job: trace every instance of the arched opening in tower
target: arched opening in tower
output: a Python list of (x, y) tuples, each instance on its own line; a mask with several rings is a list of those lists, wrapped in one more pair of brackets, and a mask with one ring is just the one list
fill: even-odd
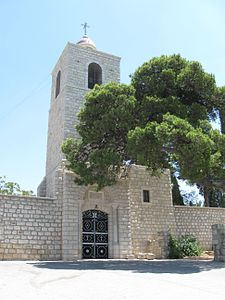
[(102, 84), (102, 71), (101, 67), (97, 64), (95, 63), (90, 63), (88, 67), (88, 87), (89, 89), (93, 89), (95, 84)]

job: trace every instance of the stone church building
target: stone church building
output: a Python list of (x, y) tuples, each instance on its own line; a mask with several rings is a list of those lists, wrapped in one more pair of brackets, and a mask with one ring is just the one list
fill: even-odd
[(46, 166), (46, 174), (38, 189), (38, 197), (24, 197), (0, 195), (0, 259), (19, 259), (62, 260), (117, 258), (162, 258), (167, 256), (168, 233), (178, 235), (187, 234), (192, 234), (198, 238), (204, 249), (210, 250), (212, 246), (211, 224), (225, 223), (225, 209), (195, 207), (173, 206), (172, 202), (170, 173), (167, 169), (161, 177), (152, 177), (144, 167), (134, 165), (129, 168), (128, 175), (113, 186), (105, 188), (97, 193), (94, 187), (77, 186), (74, 182), (74, 174), (66, 168), (66, 162), (61, 151), (62, 142), (69, 137), (79, 137), (74, 126), (78, 122), (77, 115), (84, 102), (84, 95), (97, 84), (120, 81), (120, 57), (97, 50), (95, 45), (91, 39), (85, 36), (75, 44), (69, 42), (63, 51), (52, 72), (52, 86), (49, 116)]
[[(144, 167), (133, 166), (129, 172), (129, 179), (123, 179), (113, 187), (106, 188), (102, 191), (96, 192), (94, 187), (83, 187), (75, 185), (73, 181), (73, 174), (65, 168), (65, 163), (61, 148), (62, 142), (69, 137), (79, 137), (74, 126), (77, 122), (77, 114), (83, 105), (85, 94), (97, 84), (120, 81), (120, 57), (97, 50), (92, 40), (85, 35), (77, 44), (68, 43), (55, 66), (52, 73), (52, 86), (49, 116), (47, 151), (46, 175), (38, 190), (38, 195), (43, 197), (61, 197), (62, 205), (63, 255), (65, 259), (82, 258), (105, 258), (109, 257), (122, 258), (129, 257), (142, 252), (149, 253), (148, 238), (157, 231), (163, 231), (169, 222), (172, 232), (175, 228), (171, 198), (170, 178), (169, 171), (165, 173), (160, 179), (151, 177)], [(161, 211), (153, 217), (149, 215), (149, 208)], [(59, 180), (63, 182), (60, 190)]]

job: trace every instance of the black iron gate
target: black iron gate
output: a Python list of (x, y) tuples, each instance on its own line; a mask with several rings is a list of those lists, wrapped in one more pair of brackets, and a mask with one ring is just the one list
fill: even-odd
[(82, 238), (83, 244), (82, 257), (85, 259), (108, 258), (108, 215), (102, 211), (96, 210), (89, 210), (84, 212), (83, 213), (83, 229)]

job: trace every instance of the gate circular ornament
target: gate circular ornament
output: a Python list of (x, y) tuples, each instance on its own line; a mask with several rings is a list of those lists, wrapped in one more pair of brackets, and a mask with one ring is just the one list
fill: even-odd
[(99, 246), (98, 248), (97, 246), (97, 254), (98, 258), (105, 258), (106, 255), (107, 257), (107, 249), (108, 251), (107, 247), (103, 246)]
[(84, 250), (83, 248), (83, 258), (88, 258), (92, 257), (94, 252), (93, 253), (93, 248), (90, 244), (90, 246), (87, 245), (85, 248)]
[(82, 257), (85, 259), (108, 258), (108, 215), (102, 211), (96, 210), (89, 210), (84, 212), (83, 213), (83, 227), (82, 238), (83, 244)]

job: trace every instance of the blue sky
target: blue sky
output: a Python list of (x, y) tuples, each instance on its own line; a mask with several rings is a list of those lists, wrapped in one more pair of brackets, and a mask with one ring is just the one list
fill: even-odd
[(45, 173), (45, 166), (48, 114), (50, 100), (51, 72), (60, 54), (68, 41), (76, 43), (83, 35), (81, 24), (87, 21), (90, 26), (88, 33), (99, 50), (121, 56), (121, 82), (129, 83), (129, 75), (144, 62), (155, 56), (166, 54), (180, 53), (186, 59), (200, 61), (206, 71), (215, 75), (218, 86), (225, 85), (225, 0), (115, 0), (111, 1), (103, 0), (66, 0), (62, 1), (54, 0), (0, 0), (0, 61), (1, 71), (0, 76), (1, 86), (0, 101), (1, 105), (0, 112), (1, 143), (0, 150), (0, 176), (5, 174), (8, 180), (18, 182), (22, 188), (35, 190)]

